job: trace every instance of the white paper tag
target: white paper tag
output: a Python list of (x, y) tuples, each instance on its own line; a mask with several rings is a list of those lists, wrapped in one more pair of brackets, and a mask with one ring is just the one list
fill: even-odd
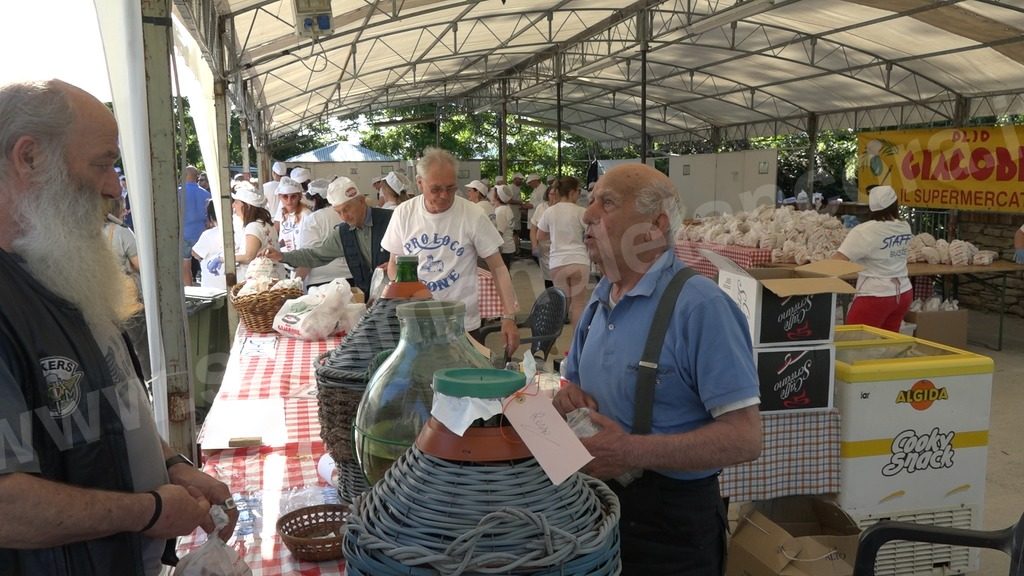
[(549, 397), (538, 393), (536, 384), (529, 384), (521, 393), (506, 400), (504, 414), (543, 469), (553, 484), (558, 485), (591, 461), (592, 457), (564, 420), (555, 409)]

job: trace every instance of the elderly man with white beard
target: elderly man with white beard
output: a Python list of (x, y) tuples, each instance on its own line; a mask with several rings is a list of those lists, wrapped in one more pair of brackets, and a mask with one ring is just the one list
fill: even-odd
[[(123, 324), (137, 306), (131, 280), (121, 273), (100, 227), (92, 224), (103, 200), (121, 195), (114, 164), (119, 156), (117, 126), (107, 107), (85, 92), (62, 81), (0, 85), (0, 200), (6, 208), (0, 216), (0, 405), (0, 574), (144, 575), (159, 573), (167, 539), (191, 533), (198, 526), (213, 530), (210, 507), (230, 500), (229, 489), (175, 453), (159, 436), (134, 358), (123, 334)], [(232, 509), (230, 523), (220, 534), (230, 536), (237, 516)]]

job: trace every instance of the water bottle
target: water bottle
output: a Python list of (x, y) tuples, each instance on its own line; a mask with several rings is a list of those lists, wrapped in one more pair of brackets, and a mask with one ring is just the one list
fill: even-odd
[(569, 380), (567, 378), (567, 364), (568, 350), (561, 360), (559, 364), (559, 388), (565, 388), (569, 384)]

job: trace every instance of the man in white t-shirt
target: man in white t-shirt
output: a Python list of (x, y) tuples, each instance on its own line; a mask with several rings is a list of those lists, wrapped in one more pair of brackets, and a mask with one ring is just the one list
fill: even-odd
[(891, 186), (875, 186), (869, 190), (869, 204), (872, 219), (857, 226), (850, 231), (833, 258), (852, 261), (865, 267), (858, 275), (857, 292), (846, 319), (847, 324), (863, 324), (897, 332), (913, 298), (913, 291), (909, 280), (906, 260), (912, 235), (909, 223), (899, 219), (897, 195)]
[(271, 215), (276, 214), (278, 210), (280, 201), (277, 195), (276, 190), (282, 177), (288, 176), (288, 168), (284, 162), (277, 161), (273, 163), (272, 170), (272, 180), (263, 184), (263, 192), (266, 198), (268, 205), (268, 210)]
[(519, 335), (515, 322), (516, 302), (509, 272), (498, 252), (503, 240), (484, 212), (457, 195), (457, 161), (448, 151), (428, 147), (417, 164), (417, 186), (422, 194), (397, 206), (381, 244), (391, 254), (388, 269), (389, 278), (395, 278), (398, 255), (419, 255), (419, 278), (427, 284), (436, 299), (466, 302), (466, 329), (474, 332), (480, 327), (479, 290), (476, 269), (477, 255), (484, 259), (493, 275), (503, 309), (501, 329), (509, 354), (519, 347)]

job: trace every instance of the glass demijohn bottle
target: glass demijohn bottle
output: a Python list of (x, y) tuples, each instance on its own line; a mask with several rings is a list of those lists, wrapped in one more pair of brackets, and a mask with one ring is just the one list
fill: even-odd
[(397, 347), (372, 376), (358, 408), (353, 425), (353, 436), (357, 460), (371, 486), (382, 478), (390, 465), (413, 444), (422, 427), (430, 417), (433, 396), (432, 383), (434, 373), (439, 369), (465, 367), (490, 368), (490, 361), (472, 346), (465, 331), (465, 304), (461, 302), (427, 300), (399, 304), (396, 309), (401, 328), (401, 336)]

